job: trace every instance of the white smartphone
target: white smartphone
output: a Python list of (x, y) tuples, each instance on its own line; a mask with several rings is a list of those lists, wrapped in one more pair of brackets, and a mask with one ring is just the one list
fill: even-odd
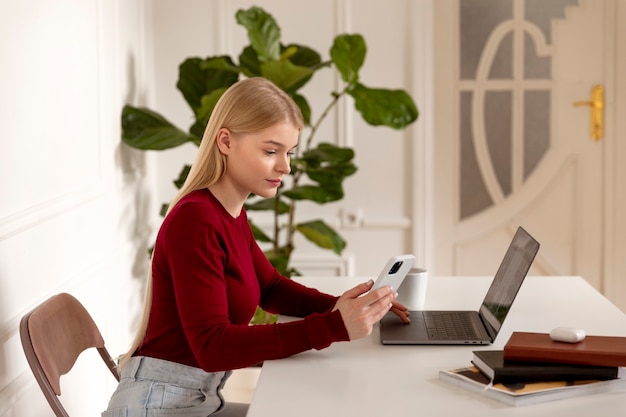
[(410, 254), (405, 254), (391, 257), (381, 272), (373, 285), (372, 290), (385, 286), (389, 286), (396, 292), (406, 276), (414, 264), (416, 259), (414, 255)]

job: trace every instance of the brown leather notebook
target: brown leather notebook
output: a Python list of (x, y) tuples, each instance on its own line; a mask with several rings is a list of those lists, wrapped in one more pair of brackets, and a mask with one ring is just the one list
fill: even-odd
[(503, 352), (504, 360), (511, 361), (525, 361), (604, 366), (626, 366), (626, 337), (600, 336), (588, 335), (583, 341), (576, 343), (570, 343), (553, 341), (547, 333), (514, 332), (504, 347)]

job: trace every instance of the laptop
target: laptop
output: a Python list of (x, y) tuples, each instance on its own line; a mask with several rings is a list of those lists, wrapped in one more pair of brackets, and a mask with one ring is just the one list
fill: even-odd
[(389, 313), (380, 321), (380, 342), (385, 345), (464, 345), (468, 344), (485, 345), (493, 343), (502, 325), (539, 249), (539, 243), (520, 226), (515, 234), (486, 295), (478, 311), (411, 311), (411, 323), (403, 324), (395, 314)]

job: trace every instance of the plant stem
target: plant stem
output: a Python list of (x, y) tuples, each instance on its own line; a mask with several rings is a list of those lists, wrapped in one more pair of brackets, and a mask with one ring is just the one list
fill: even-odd
[(339, 93), (333, 93), (333, 98), (324, 110), (315, 124), (311, 128), (311, 132), (306, 142), (305, 146), (305, 150), (308, 150), (310, 147), (314, 136), (322, 122), (327, 116), (332, 108), (336, 105), (338, 101), (342, 96), (346, 94), (351, 85), (349, 84)]
[(280, 229), (279, 218), (279, 213), (280, 195), (278, 192), (275, 198), (273, 214), (274, 214), (274, 236), (273, 247), (273, 251), (277, 256), (279, 253), (279, 233)]
[(291, 200), (289, 210), (288, 218), (287, 239), (287, 246), (289, 247), (293, 247), (293, 242), (295, 231), (294, 225), (295, 219), (295, 200)]
[[(337, 103), (342, 96), (346, 94), (351, 85), (349, 83), (340, 93), (332, 92), (332, 99), (322, 113), (316, 123), (311, 126), (311, 130), (305, 144), (304, 151), (305, 152), (309, 150), (311, 146), (312, 140), (319, 127), (323, 121), (328, 115), (330, 111)], [(287, 247), (293, 247), (293, 241), (295, 233), (294, 225), (295, 221), (295, 217), (296, 201), (291, 199), (289, 207), (289, 213), (287, 227)], [(293, 179), (292, 189), (299, 185), (299, 181), (304, 171), (299, 170), (292, 175)], [(278, 243), (278, 224), (277, 207), (276, 205), (275, 214), (275, 248)]]

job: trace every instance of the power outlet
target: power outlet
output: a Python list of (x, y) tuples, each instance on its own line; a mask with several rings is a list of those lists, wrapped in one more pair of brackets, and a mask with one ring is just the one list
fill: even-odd
[(363, 225), (363, 210), (359, 208), (355, 210), (349, 210), (341, 209), (339, 214), (341, 229), (360, 229)]

